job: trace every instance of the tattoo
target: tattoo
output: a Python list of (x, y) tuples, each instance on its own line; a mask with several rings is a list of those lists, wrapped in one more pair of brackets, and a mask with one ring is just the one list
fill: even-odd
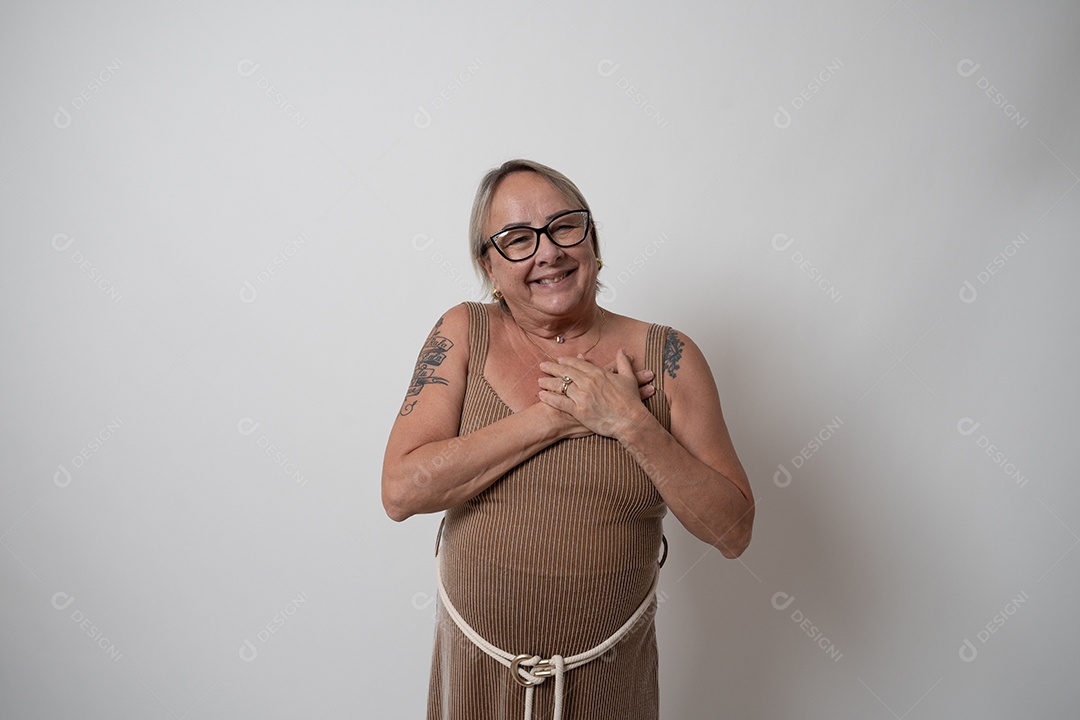
[[(418, 396), (424, 386), (432, 384), (448, 385), (448, 379), (435, 375), (435, 369), (445, 360), (447, 352), (453, 347), (454, 343), (438, 333), (444, 318), (440, 318), (429, 335), (419, 355), (414, 371), (410, 386), (406, 394), (405, 402), (399, 412), (402, 416), (410, 414), (418, 401)], [(410, 402), (409, 398), (416, 398)]]
[(682, 355), (682, 350), (685, 344), (679, 337), (674, 329), (669, 329), (666, 337), (664, 355), (664, 369), (671, 378), (675, 378)]

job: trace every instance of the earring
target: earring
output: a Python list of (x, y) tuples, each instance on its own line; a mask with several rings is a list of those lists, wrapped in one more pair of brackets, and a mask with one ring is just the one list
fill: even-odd
[(603, 269), (604, 265), (603, 261), (599, 258), (597, 258), (596, 261), (598, 270)]
[(501, 301), (503, 297), (502, 292), (496, 288), (491, 291), (491, 297), (496, 301)]

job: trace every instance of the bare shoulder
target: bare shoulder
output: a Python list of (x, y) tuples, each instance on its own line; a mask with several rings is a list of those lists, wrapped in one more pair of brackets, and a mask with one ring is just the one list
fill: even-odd
[(447, 310), (434, 324), (420, 350), (409, 387), (399, 413), (402, 417), (411, 415), (417, 407), (427, 387), (449, 387), (453, 381), (462, 379), (468, 364), (469, 346), (469, 312), (466, 304), (459, 304)]
[(703, 353), (695, 342), (686, 334), (673, 328), (667, 328), (664, 339), (663, 362), (663, 369), (666, 393), (671, 401), (684, 402), (688, 400), (712, 402), (718, 395), (712, 371)]

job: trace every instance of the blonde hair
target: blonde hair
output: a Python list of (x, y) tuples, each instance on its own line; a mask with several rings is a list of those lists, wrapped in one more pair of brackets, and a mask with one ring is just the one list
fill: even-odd
[[(590, 208), (582, 193), (572, 181), (561, 173), (545, 165), (527, 159), (512, 159), (486, 173), (480, 182), (471, 211), (469, 230), (472, 263), (482, 283), (486, 295), (492, 290), (492, 283), (482, 263), (490, 249), (489, 238), (484, 235), (483, 228), (489, 214), (493, 195), (499, 183), (510, 174), (517, 172), (534, 172), (546, 179), (570, 202), (591, 213)], [(593, 221), (590, 228), (593, 250), (598, 260), (600, 257), (597, 232)]]

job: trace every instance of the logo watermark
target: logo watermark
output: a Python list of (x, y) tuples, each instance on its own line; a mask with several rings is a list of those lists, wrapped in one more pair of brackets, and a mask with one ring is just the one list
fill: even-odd
[[(445, 257), (437, 250), (432, 250), (428, 255), (428, 259), (440, 269), (462, 291), (473, 297), (480, 297), (480, 288), (471, 273), (463, 271), (454, 263)], [(425, 253), (435, 243), (435, 239), (423, 233), (418, 233), (412, 237), (411, 246), (417, 252)]]
[[(259, 283), (264, 285), (285, 266), (288, 261), (298, 254), (300, 248), (308, 243), (309, 239), (304, 233), (300, 233), (296, 239), (286, 244), (284, 248), (266, 265), (265, 269), (257, 273), (255, 278)], [(253, 303), (257, 299), (258, 291), (254, 284), (246, 278), (239, 291), (239, 298), (241, 302), (248, 304)]]
[[(981, 433), (975, 441), (976, 446), (983, 450), (995, 465), (1001, 468), (1006, 475), (1015, 481), (1018, 487), (1026, 486), (1028, 480), (1000, 449), (985, 436)], [(957, 424), (957, 430), (961, 436), (972, 436), (982, 424), (969, 417), (962, 417)]]
[[(797, 606), (790, 615), (791, 620), (797, 624), (826, 655), (832, 659), (834, 663), (839, 661), (843, 655), (823, 633)], [(771, 604), (777, 611), (784, 611), (794, 603), (795, 597), (783, 591), (778, 591), (772, 597)]]
[[(1018, 595), (1010, 600), (1005, 606), (1002, 611), (996, 614), (975, 635), (981, 646), (985, 645), (997, 631), (1001, 629), (1018, 610), (1020, 606), (1030, 599), (1025, 590), (1021, 591)], [(970, 663), (978, 657), (978, 648), (966, 637), (959, 649), (959, 656), (962, 661)]]
[(484, 65), (479, 58), (474, 58), (432, 99), (428, 105), (420, 105), (413, 118), (413, 124), (420, 130), (426, 129), (432, 125), (432, 114), (427, 110), (428, 106), (436, 112), (442, 109), (450, 99), (460, 92), (467, 83), (472, 80), (475, 75)]
[[(793, 468), (799, 469), (831, 439), (835, 433), (844, 423), (840, 416), (836, 416), (822, 427), (798, 453), (791, 458), (790, 462)], [(784, 488), (789, 486), (792, 481), (792, 473), (783, 463), (779, 463), (778, 469), (774, 474), (774, 483), (779, 487)]]
[[(105, 442), (123, 425), (122, 419), (117, 416), (109, 422), (75, 455), (71, 458), (70, 463), (73, 468), (81, 468), (94, 454), (100, 450)], [(54, 484), (58, 487), (64, 488), (70, 485), (72, 480), (72, 473), (64, 464), (60, 464), (53, 477)]]
[[(994, 105), (1001, 109), (1004, 115), (1011, 120), (1019, 129), (1023, 129), (1028, 123), (1027, 117), (1020, 114), (1017, 108), (1005, 97), (1003, 93), (984, 76), (980, 76), (976, 82), (976, 86), (985, 93)], [(956, 68), (959, 75), (964, 78), (972, 77), (979, 69), (981, 65), (970, 59), (965, 58), (959, 61)]]
[[(98, 627), (91, 622), (81, 610), (76, 608), (71, 612), (70, 619), (100, 648), (116, 663), (123, 657), (123, 653), (108, 639)], [(51, 604), (57, 611), (64, 611), (73, 604), (76, 597), (60, 590), (51, 597)]]
[[(92, 79), (88, 83), (71, 101), (70, 105), (75, 112), (81, 110), (89, 100), (103, 89), (105, 84), (110, 81), (123, 64), (119, 58), (114, 58), (109, 64)], [(63, 105), (59, 105), (53, 119), (54, 126), (61, 130), (69, 128), (72, 123), (72, 113)]]
[[(259, 75), (256, 81), (257, 88), (263, 91), (273, 105), (281, 109), (282, 113), (299, 128), (306, 127), (308, 120), (284, 94), (263, 75)], [(252, 77), (262, 65), (250, 59), (244, 58), (237, 65), (237, 71), (240, 76), (246, 78)]]
[[(801, 110), (809, 100), (823, 89), (825, 84), (832, 79), (843, 65), (843, 61), (837, 57), (827, 64), (809, 82), (790, 102), (793, 112)], [(773, 124), (781, 130), (791, 127), (793, 117), (785, 105), (780, 105), (773, 118)]]
[[(820, 269), (804, 256), (802, 252), (796, 249), (791, 252), (790, 259), (811, 282), (821, 290), (831, 300), (836, 304), (844, 297), (833, 284), (822, 273)], [(779, 252), (784, 252), (795, 242), (794, 238), (782, 233), (777, 233), (771, 240), (772, 248)]]
[[(72, 251), (69, 258), (95, 286), (102, 290), (106, 297), (118, 304), (123, 297), (112, 282), (105, 278), (101, 271), (86, 258), (78, 249)], [(52, 237), (51, 246), (58, 252), (64, 252), (75, 242), (74, 238), (63, 233), (57, 233)]]
[[(991, 262), (986, 265), (984, 270), (978, 271), (976, 278), (980, 285), (986, 285), (1006, 264), (1009, 260), (1017, 254), (1019, 247), (1027, 244), (1029, 237), (1022, 231), (1014, 240), (1007, 244), (1003, 250), (992, 258)], [(975, 302), (978, 296), (978, 290), (970, 281), (965, 280), (959, 291), (959, 297), (962, 302), (969, 304)]]
[[(616, 81), (616, 87), (625, 93), (632, 103), (659, 128), (666, 128), (668, 120), (642, 92), (624, 76), (620, 75)], [(622, 66), (610, 59), (603, 59), (597, 65), (597, 73), (603, 78), (609, 78)]]
[[(299, 606), (307, 602), (309, 598), (305, 591), (301, 591), (298, 595), (287, 603), (283, 609), (279, 612), (257, 632), (256, 637), (260, 643), (264, 644), (298, 611)], [(257, 658), (258, 650), (255, 644), (246, 637), (238, 650), (239, 658), (245, 662), (252, 662)]]
[[(661, 247), (667, 245), (669, 238), (665, 233), (660, 233), (654, 240), (646, 244), (631, 260), (624, 269), (617, 273), (616, 278), (620, 285), (625, 285), (635, 275), (645, 267), (646, 263), (658, 254)], [(603, 286), (601, 290), (600, 297), (606, 302), (612, 302), (618, 297), (618, 290), (614, 287)]]
[[(302, 487), (306, 484), (307, 480), (303, 473), (289, 460), (279, 448), (268, 439), (266, 435), (260, 434), (256, 441), (257, 446), (262, 449), (275, 465), (281, 467), (284, 473), (296, 482), (298, 487)], [(243, 436), (251, 436), (261, 424), (248, 417), (242, 417), (237, 424), (237, 432)]]

